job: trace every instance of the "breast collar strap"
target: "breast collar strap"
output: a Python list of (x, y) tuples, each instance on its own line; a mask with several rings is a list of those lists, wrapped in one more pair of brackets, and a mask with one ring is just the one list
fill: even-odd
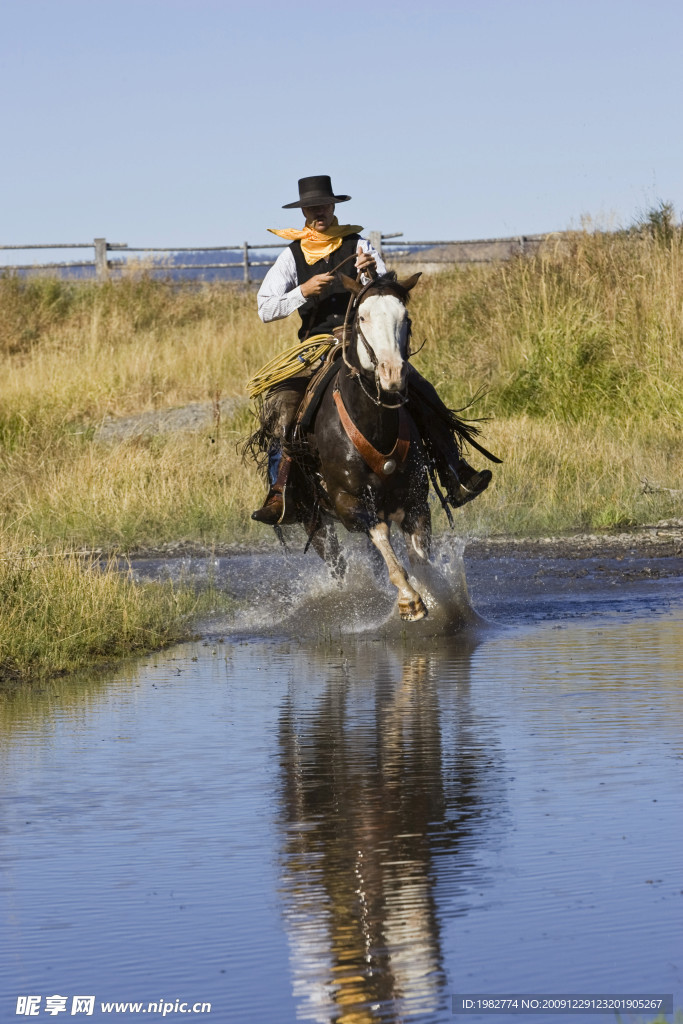
[(410, 444), (410, 422), (407, 414), (402, 407), (398, 407), (399, 426), (397, 439), (391, 452), (387, 455), (382, 454), (366, 439), (353, 422), (346, 408), (339, 388), (336, 385), (333, 395), (342, 426), (355, 448), (372, 471), (383, 480), (387, 480), (396, 470), (398, 463), (404, 463), (408, 455)]

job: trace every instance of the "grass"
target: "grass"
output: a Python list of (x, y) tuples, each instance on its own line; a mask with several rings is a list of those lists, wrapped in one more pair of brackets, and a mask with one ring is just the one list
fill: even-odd
[(488, 392), (476, 408), (493, 419), (486, 427), (488, 445), (504, 457), (505, 465), (495, 471), (495, 485), (487, 495), (462, 511), (469, 528), (479, 533), (500, 529), (518, 533), (605, 527), (648, 522), (680, 512), (680, 502), (663, 492), (643, 496), (641, 479), (675, 490), (683, 488), (683, 317), (683, 238), (679, 230), (665, 238), (645, 232), (612, 235), (577, 233), (547, 244), (539, 255), (480, 270), (467, 268), (434, 278), (416, 299), (414, 321), (430, 341), (418, 365), (453, 405), (461, 405), (484, 384)]
[[(0, 632), (15, 635), (23, 630), (14, 608), (39, 607), (10, 581), (21, 579), (37, 594), (55, 586), (50, 602), (66, 636), (86, 635), (75, 627), (90, 614), (77, 598), (97, 581), (123, 609), (138, 603), (139, 629), (93, 599), (91, 623), (100, 615), (102, 633), (92, 624), (83, 658), (104, 658), (166, 641), (158, 616), (170, 622), (168, 639), (185, 628), (195, 596), (137, 588), (109, 570), (99, 574), (63, 553), (79, 549), (129, 552), (177, 541), (215, 546), (262, 543), (272, 535), (248, 518), (264, 488), (254, 469), (243, 467), (235, 445), (253, 428), (253, 415), (245, 405), (207, 430), (105, 443), (98, 439), (97, 427), (107, 418), (229, 397), (243, 401), (246, 380), (265, 362), (296, 339), (294, 318), (265, 326), (256, 318), (254, 293), (229, 285), (183, 286), (138, 274), (107, 284), (0, 276), (0, 347), (4, 370), (0, 386), (0, 525), (6, 562)], [(428, 341), (414, 363), (452, 406), (461, 408), (482, 386), (486, 392), (470, 412), (485, 417), (485, 444), (505, 460), (486, 494), (457, 513), (457, 532), (480, 536), (495, 533), (531, 534), (634, 525), (680, 515), (680, 501), (665, 489), (644, 495), (641, 480), (675, 491), (683, 489), (683, 242), (680, 229), (653, 220), (636, 231), (609, 234), (578, 232), (547, 242), (539, 254), (496, 265), (458, 268), (423, 279), (412, 295), (415, 342)], [(1, 671), (21, 673), (20, 665), (70, 667), (70, 642), (57, 636), (41, 663), (30, 643), (0, 657)], [(27, 550), (42, 555), (29, 571), (18, 556)], [(44, 618), (35, 635), (55, 632)]]
[(464, 269), (439, 278), (421, 301), (442, 344), (427, 357), (430, 376), (453, 380), (453, 356), (462, 367), (464, 381), (471, 390), (485, 381), (491, 386), (488, 407), (497, 417), (524, 413), (539, 418), (553, 417), (563, 422), (591, 419), (602, 412), (621, 418), (625, 415), (665, 421), (680, 412), (683, 281), (683, 244), (680, 233), (666, 246), (651, 238), (579, 233), (549, 244), (533, 259), (521, 258), (483, 270)]
[(170, 582), (140, 585), (124, 574), (116, 561), (111, 559), (104, 564), (65, 553), (28, 555), (5, 553), (0, 558), (0, 678), (5, 686), (75, 671), (85, 666), (106, 665), (131, 654), (161, 647), (188, 636), (192, 616), (208, 607), (213, 597), (209, 592), (197, 597), (189, 588), (176, 588)]

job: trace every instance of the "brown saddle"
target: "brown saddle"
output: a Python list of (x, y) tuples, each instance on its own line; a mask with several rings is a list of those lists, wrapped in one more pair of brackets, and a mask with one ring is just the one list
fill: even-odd
[(325, 392), (330, 383), (336, 376), (342, 364), (341, 358), (342, 348), (340, 337), (337, 333), (341, 328), (334, 331), (338, 339), (338, 343), (329, 351), (319, 368), (314, 372), (308, 383), (298, 410), (295, 423), (295, 431), (300, 434), (310, 429), (315, 415)]

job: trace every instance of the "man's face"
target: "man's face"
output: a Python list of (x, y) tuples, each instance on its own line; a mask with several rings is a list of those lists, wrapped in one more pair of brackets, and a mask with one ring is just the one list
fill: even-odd
[(328, 204), (319, 206), (303, 207), (302, 211), (306, 219), (306, 224), (317, 231), (324, 232), (330, 227), (334, 218), (335, 204)]

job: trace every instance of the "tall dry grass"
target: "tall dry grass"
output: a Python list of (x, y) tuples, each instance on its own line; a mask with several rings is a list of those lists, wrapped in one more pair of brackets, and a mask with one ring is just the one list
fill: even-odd
[[(538, 256), (486, 267), (462, 268), (426, 279), (415, 289), (412, 312), (416, 341), (428, 340), (414, 364), (435, 383), (448, 403), (459, 408), (483, 386), (487, 394), (470, 410), (472, 415), (492, 417), (484, 426), (488, 444), (505, 459), (486, 495), (458, 515), (469, 530), (532, 531), (637, 522), (676, 513), (676, 501), (666, 492), (642, 495), (641, 478), (671, 490), (683, 487), (681, 431), (681, 355), (683, 327), (683, 249), (679, 232), (661, 235), (578, 233), (549, 244)], [(0, 383), (0, 513), (6, 531), (27, 530), (42, 543), (128, 549), (182, 539), (221, 544), (260, 540), (268, 533), (248, 519), (263, 487), (254, 472), (242, 466), (235, 443), (252, 428), (251, 413), (243, 407), (217, 430), (104, 444), (96, 439), (103, 418), (224, 397), (242, 397), (246, 380), (264, 362), (295, 339), (295, 318), (264, 326), (256, 317), (253, 293), (229, 285), (183, 286), (142, 276), (106, 285), (0, 279), (0, 343), (5, 353), (5, 372)]]
[[(682, 398), (683, 298), (683, 246), (680, 231), (609, 234), (579, 232), (548, 243), (540, 254), (498, 265), (457, 269), (422, 280), (412, 296), (415, 341), (428, 340), (414, 365), (436, 384), (448, 404), (460, 408), (484, 386), (486, 393), (470, 410), (473, 416), (487, 416), (484, 442), (504, 459), (488, 492), (457, 514), (458, 531), (473, 534), (552, 531), (638, 523), (681, 514), (675, 491), (683, 489)], [(180, 540), (215, 545), (262, 542), (271, 533), (250, 521), (249, 512), (261, 500), (262, 483), (253, 469), (243, 466), (236, 447), (255, 422), (246, 404), (207, 430), (113, 442), (98, 440), (103, 419), (221, 398), (243, 398), (246, 380), (265, 362), (296, 339), (295, 318), (264, 326), (256, 317), (254, 293), (228, 285), (183, 286), (141, 274), (107, 285), (0, 277), (0, 520), (5, 551), (68, 551), (77, 548), (130, 551)], [(642, 478), (665, 489), (643, 494)], [(36, 583), (36, 592), (47, 585), (44, 575)]]
[[(683, 237), (680, 230), (610, 234), (577, 232), (549, 242), (537, 256), (483, 268), (464, 268), (432, 278), (425, 289), (416, 289), (413, 314), (419, 340), (425, 335), (429, 342), (415, 363), (453, 405), (462, 406), (483, 386), (487, 393), (471, 408), (471, 414), (492, 417), (486, 428), (489, 446), (505, 458), (487, 495), (463, 510), (460, 517), (471, 531), (529, 532), (606, 527), (641, 523), (681, 514), (681, 500), (669, 491), (683, 489)], [(643, 494), (642, 482), (646, 479), (655, 487), (654, 493)]]
[(464, 268), (431, 280), (429, 288), (416, 293), (416, 318), (435, 342), (425, 351), (426, 374), (439, 379), (456, 400), (486, 381), (491, 391), (485, 407), (497, 416), (523, 414), (575, 422), (604, 414), (663, 420), (675, 419), (681, 411), (681, 356), (683, 329), (683, 236), (677, 231), (668, 241), (647, 235), (574, 233), (548, 242), (539, 255), (485, 268)]
[[(608, 507), (615, 508), (614, 521), (639, 520), (668, 509), (667, 498), (642, 500), (638, 487), (641, 476), (673, 489), (681, 486), (681, 365), (683, 298), (683, 248), (679, 231), (665, 235), (578, 233), (548, 244), (538, 256), (487, 267), (461, 268), (425, 280), (414, 291), (413, 314), (416, 340), (429, 339), (414, 363), (437, 386), (450, 405), (461, 406), (484, 385), (488, 392), (470, 411), (493, 417), (485, 431), (506, 461), (489, 493), (476, 502), (478, 529), (505, 515), (512, 528), (543, 528), (551, 521), (571, 526), (609, 522)], [(244, 394), (245, 381), (259, 366), (296, 337), (293, 319), (263, 326), (255, 315), (253, 294), (230, 285), (182, 286), (142, 276), (106, 285), (0, 278), (0, 347), (5, 351), (5, 372), (0, 382), (1, 512), (7, 529), (28, 528), (44, 540), (102, 546), (148, 544), (183, 537), (224, 542), (256, 536), (246, 515), (261, 486), (255, 475), (242, 467), (234, 444), (253, 422), (244, 408), (215, 432), (104, 445), (95, 439), (102, 418)]]
[(24, 283), (7, 276), (0, 278), (0, 351), (7, 356), (1, 390), (3, 403), (32, 424), (63, 422), (94, 426), (107, 414), (117, 415), (207, 399), (220, 390), (223, 395), (241, 394), (243, 381), (254, 361), (265, 358), (281, 337), (289, 336), (281, 326), (268, 333), (253, 312), (253, 296), (229, 286), (183, 287), (143, 277), (102, 285), (44, 279)]

